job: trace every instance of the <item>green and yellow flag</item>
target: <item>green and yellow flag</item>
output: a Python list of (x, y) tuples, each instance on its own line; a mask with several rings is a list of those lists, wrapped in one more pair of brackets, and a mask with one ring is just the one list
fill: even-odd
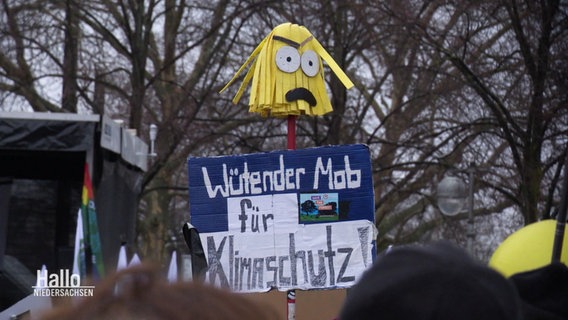
[(87, 260), (90, 256), (90, 265), (92, 265), (92, 277), (95, 279), (101, 279), (104, 275), (104, 268), (101, 244), (100, 239), (96, 214), (94, 196), (88, 165), (89, 164), (85, 163), (84, 172), (84, 177), (82, 193), (81, 215), (82, 219), (84, 241)]

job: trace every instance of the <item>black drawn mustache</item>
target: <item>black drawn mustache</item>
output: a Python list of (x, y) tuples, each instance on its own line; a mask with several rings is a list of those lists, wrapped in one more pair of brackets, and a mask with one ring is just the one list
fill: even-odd
[(303, 100), (307, 102), (311, 107), (314, 107), (317, 103), (317, 102), (314, 96), (308, 89), (300, 87), (301, 88), (296, 88), (291, 90), (286, 93), (285, 97), (288, 102), (292, 102), (298, 100)]

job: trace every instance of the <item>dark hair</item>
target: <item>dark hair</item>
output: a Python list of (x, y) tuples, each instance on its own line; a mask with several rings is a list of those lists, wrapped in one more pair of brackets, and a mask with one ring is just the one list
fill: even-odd
[(81, 300), (77, 302), (73, 301), (50, 310), (41, 317), (42, 320), (101, 319), (144, 319), (148, 320), (167, 319), (175, 320), (180, 319), (236, 319), (277, 319), (276, 311), (269, 307), (251, 300), (246, 296), (208, 285), (194, 282), (184, 282), (170, 283), (159, 273), (157, 268), (146, 266), (135, 266), (121, 271), (107, 278), (95, 287), (93, 296)]
[(539, 268), (519, 273), (513, 274), (510, 278), (517, 288), (522, 300), (525, 320), (555, 320), (568, 319), (568, 268), (563, 262), (550, 262), (552, 263)]
[(471, 259), (464, 251), (445, 242), (428, 245), (414, 245), (392, 249), (389, 253), (377, 258), (375, 264), (364, 274), (348, 293), (340, 315), (340, 320), (389, 319), (403, 320), (408, 319), (416, 320), (425, 319), (458, 319), (462, 320), (485, 319), (496, 319), (511, 320), (522, 319), (520, 299), (513, 285), (496, 271)]

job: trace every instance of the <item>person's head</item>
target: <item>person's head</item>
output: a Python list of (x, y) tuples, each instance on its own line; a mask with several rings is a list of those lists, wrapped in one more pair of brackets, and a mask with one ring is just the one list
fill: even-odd
[(510, 278), (516, 287), (522, 300), (523, 309), (526, 320), (555, 320), (568, 319), (568, 267), (561, 262), (553, 262), (545, 266), (531, 270), (514, 274)]
[(522, 319), (519, 297), (513, 285), (498, 273), (486, 266), (473, 261), (464, 251), (444, 242), (421, 246), (416, 245), (394, 248), (388, 253), (378, 258), (374, 265), (367, 271), (348, 293), (340, 314), (340, 320), (389, 319), (405, 320), (438, 319), (458, 319), (463, 320), (472, 319)]
[(165, 319), (175, 320), (180, 319), (236, 319), (277, 319), (275, 311), (269, 307), (253, 301), (242, 295), (204, 284), (189, 282), (170, 283), (154, 268), (146, 266), (135, 266), (121, 271), (107, 278), (101, 283), (96, 285), (93, 297), (86, 298), (76, 303), (72, 303), (55, 308), (43, 315), (42, 320), (60, 320), (83, 319), (89, 320), (102, 319), (119, 319), (123, 320), (138, 319), (152, 320)]

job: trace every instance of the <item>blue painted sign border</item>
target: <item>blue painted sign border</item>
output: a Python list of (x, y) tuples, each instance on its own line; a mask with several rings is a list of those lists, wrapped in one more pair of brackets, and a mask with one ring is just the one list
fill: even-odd
[[(212, 157), (192, 157), (188, 159), (189, 191), (191, 222), (202, 233), (228, 231), (227, 199), (235, 197), (297, 193), (299, 202), (302, 194), (335, 194), (338, 199), (337, 207), (331, 209), (338, 212), (337, 221), (374, 220), (374, 200), (371, 164), (368, 146), (361, 144), (329, 146), (296, 150), (286, 150), (252, 154)], [(299, 214), (298, 223), (302, 223)]]

